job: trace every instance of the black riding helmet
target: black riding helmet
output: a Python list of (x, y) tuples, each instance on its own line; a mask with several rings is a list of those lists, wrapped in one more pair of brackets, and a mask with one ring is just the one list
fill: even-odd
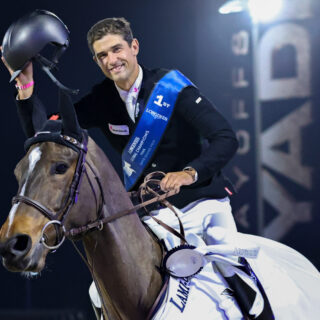
[[(38, 60), (43, 65), (51, 69), (58, 63), (58, 59), (64, 51), (69, 45), (69, 31), (66, 25), (53, 13), (45, 10), (35, 10), (35, 11), (21, 18), (12, 24), (7, 31), (4, 37), (2, 45), (2, 53), (9, 66), (15, 71), (10, 80), (10, 82), (15, 79), (26, 66), (28, 62), (32, 59)], [(39, 52), (49, 43), (55, 46), (56, 48), (54, 55), (51, 61), (41, 56)]]

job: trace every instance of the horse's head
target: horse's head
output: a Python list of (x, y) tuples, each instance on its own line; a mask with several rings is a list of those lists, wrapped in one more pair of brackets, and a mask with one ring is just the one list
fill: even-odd
[(77, 197), (86, 151), (87, 136), (85, 132), (79, 127), (72, 104), (70, 104), (69, 98), (63, 94), (60, 109), (62, 120), (48, 120), (37, 113), (37, 118), (33, 115), (32, 119), (36, 119), (33, 124), (35, 134), (27, 140), (25, 146), (28, 151), (16, 167), (15, 174), (19, 184), (17, 196), (13, 198), (13, 204), (8, 217), (0, 231), (0, 252), (4, 266), (10, 271), (39, 272), (44, 268), (46, 256), (50, 249), (60, 242), (61, 228), (59, 224), (69, 212)]
[[(15, 170), (15, 174), (19, 184), (18, 197), (29, 199), (44, 206), (50, 212), (59, 214), (60, 210), (65, 208), (69, 193), (71, 183), (77, 162), (78, 154), (73, 150), (52, 142), (45, 142), (33, 145), (25, 156), (18, 164)], [(49, 250), (42, 243), (42, 230), (45, 224), (49, 221), (49, 217), (40, 213), (39, 209), (25, 202), (20, 201), (16, 201), (13, 205), (7, 219), (2, 227), (0, 232), (1, 246), (1, 251), (4, 266), (11, 271), (29, 271), (38, 272), (43, 268), (45, 261), (45, 257)], [(55, 228), (52, 226), (47, 229), (45, 237), (47, 237), (46, 241), (54, 245), (56, 241)]]

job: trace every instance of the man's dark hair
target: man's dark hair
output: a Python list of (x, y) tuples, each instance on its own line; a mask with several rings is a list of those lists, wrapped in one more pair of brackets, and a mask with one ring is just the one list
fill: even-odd
[(126, 42), (131, 46), (133, 38), (132, 31), (130, 27), (130, 23), (124, 18), (122, 17), (120, 18), (107, 18), (99, 21), (91, 27), (87, 34), (87, 40), (90, 51), (94, 54), (93, 45), (94, 42), (104, 37), (105, 35), (110, 34), (121, 35)]

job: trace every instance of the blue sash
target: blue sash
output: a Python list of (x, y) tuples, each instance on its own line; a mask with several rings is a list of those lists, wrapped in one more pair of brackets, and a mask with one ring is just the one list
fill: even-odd
[(177, 70), (172, 70), (163, 76), (156, 84), (151, 93), (143, 113), (133, 133), (122, 154), (122, 162), (125, 186), (126, 190), (130, 190), (135, 184), (140, 177), (146, 167), (149, 163), (160, 141), (172, 115), (177, 98), (180, 92), (186, 87), (193, 83)]

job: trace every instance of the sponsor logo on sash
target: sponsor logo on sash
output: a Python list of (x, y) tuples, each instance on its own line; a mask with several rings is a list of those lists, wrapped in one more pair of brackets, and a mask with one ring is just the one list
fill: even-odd
[(123, 168), (125, 173), (126, 173), (126, 175), (130, 177), (135, 171), (135, 170), (131, 168), (131, 166), (128, 162), (124, 161), (124, 165), (125, 164)]

